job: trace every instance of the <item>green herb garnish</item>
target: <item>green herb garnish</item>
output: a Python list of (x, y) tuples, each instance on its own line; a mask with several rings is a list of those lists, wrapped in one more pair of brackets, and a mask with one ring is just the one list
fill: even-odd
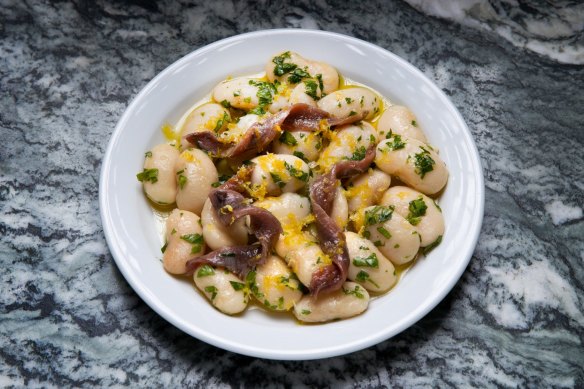
[(285, 167), (291, 176), (300, 180), (304, 182), (308, 182), (308, 173), (305, 172), (301, 170), (296, 169), (295, 167), (291, 165), (286, 162), (284, 162)]
[(434, 170), (433, 167), (435, 165), (435, 161), (431, 157), (429, 151), (424, 148), (420, 146), (421, 152), (414, 155), (415, 159), (414, 164), (416, 168), (415, 172), (423, 179), (426, 174)]
[(149, 181), (153, 183), (153, 184), (157, 182), (158, 180), (158, 169), (154, 168), (152, 169), (143, 169), (143, 171), (142, 172), (137, 174), (137, 177), (138, 181), (142, 182)]
[(298, 143), (296, 139), (291, 133), (287, 131), (283, 131), (279, 138), (279, 141), (284, 144), (291, 146), (296, 146)]
[(409, 223), (415, 226), (421, 221), (421, 217), (426, 214), (427, 206), (424, 201), (421, 195), (419, 198), (414, 200), (410, 202), (408, 208), (409, 212), (406, 219)]
[(197, 272), (197, 278), (200, 278), (210, 276), (215, 274), (215, 272), (213, 268), (209, 265), (206, 264), (206, 265), (201, 266)]
[(365, 225), (368, 226), (384, 222), (391, 219), (394, 210), (394, 206), (375, 206), (365, 212)]
[(379, 263), (377, 257), (375, 253), (373, 253), (367, 257), (355, 257), (353, 260), (353, 264), (358, 267), (367, 267), (378, 268)]

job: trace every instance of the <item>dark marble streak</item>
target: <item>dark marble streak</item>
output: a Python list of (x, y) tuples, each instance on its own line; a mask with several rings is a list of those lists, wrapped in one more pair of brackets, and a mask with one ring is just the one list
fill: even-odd
[[(295, 1), (285, 6), (280, 2), (262, 1), (251, 3), (218, 1), (205, 3), (140, 1), (118, 2), (51, 2), (3, 0), (0, 7), (0, 285), (0, 386), (39, 386), (48, 387), (129, 385), (133, 386), (370, 387), (584, 387), (584, 319), (583, 315), (584, 277), (584, 196), (584, 132), (584, 66), (561, 65), (517, 48), (493, 36), (428, 17), (400, 2)], [(129, 100), (160, 70), (187, 53), (212, 41), (243, 32), (276, 27), (320, 28), (362, 38), (389, 49), (419, 67), (449, 95), (469, 124), (483, 161), (487, 188), (485, 221), (478, 246), (464, 276), (447, 298), (423, 320), (392, 339), (352, 355), (318, 361), (278, 362), (240, 356), (207, 345), (170, 326), (138, 298), (115, 267), (101, 232), (97, 196), (100, 163), (110, 134)]]

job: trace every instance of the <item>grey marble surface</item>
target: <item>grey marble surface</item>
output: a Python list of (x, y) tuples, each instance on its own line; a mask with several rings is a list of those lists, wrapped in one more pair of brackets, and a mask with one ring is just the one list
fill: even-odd
[[(277, 1), (204, 3), (139, 1), (117, 2), (91, 1), (57, 2), (0, 0), (0, 387), (104, 387), (108, 386), (199, 387), (473, 387), (584, 387), (584, 108), (584, 73), (581, 23), (570, 24), (575, 30), (571, 43), (578, 55), (556, 62), (553, 29), (526, 28), (549, 43), (550, 51), (515, 44), (488, 23), (499, 25), (514, 13), (497, 12), (495, 18), (481, 17), (479, 26), (454, 9), (438, 12), (411, 0), (416, 9), (403, 2), (298, 1), (284, 5)], [(485, 218), (478, 246), (462, 279), (442, 303), (418, 323), (392, 339), (352, 355), (316, 361), (284, 362), (255, 359), (230, 353), (202, 343), (168, 324), (137, 297), (116, 268), (104, 239), (98, 209), (98, 180), (101, 161), (109, 137), (128, 102), (157, 72), (184, 55), (210, 42), (244, 32), (275, 27), (316, 28), (355, 36), (387, 48), (417, 66), (448, 94), (470, 126), (483, 162), (486, 186)], [(504, 1), (474, 1), (500, 10), (512, 3)], [(562, 7), (570, 7), (583, 20), (577, 2), (563, 1)]]

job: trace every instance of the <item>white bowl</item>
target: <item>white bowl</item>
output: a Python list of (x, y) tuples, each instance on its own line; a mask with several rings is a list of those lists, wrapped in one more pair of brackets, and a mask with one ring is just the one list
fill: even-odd
[[(103, 227), (110, 250), (119, 268), (132, 287), (148, 305), (172, 324), (198, 339), (233, 352), (263, 358), (300, 360), (337, 356), (365, 348), (392, 337), (418, 321), (442, 300), (460, 278), (470, 259), (477, 241), (483, 217), (484, 191), (482, 171), (477, 149), (462, 117), (443, 92), (417, 69), (399, 57), (375, 45), (353, 38), (329, 32), (302, 30), (268, 30), (240, 35), (219, 41), (197, 50), (179, 60), (157, 75), (133, 100), (118, 123), (104, 156), (100, 180), (100, 205)], [(159, 128), (166, 123), (176, 123), (184, 111), (229, 75), (245, 75), (262, 71), (267, 60), (276, 53), (285, 50), (295, 51), (308, 58), (325, 61), (336, 67), (343, 75), (374, 88), (392, 101), (408, 106), (416, 115), (431, 144), (437, 146), (450, 171), (449, 182), (439, 201), (445, 218), (446, 230), (442, 244), (412, 267), (390, 293), (374, 300), (365, 313), (354, 318), (321, 325), (300, 325), (291, 316), (272, 315), (260, 310), (249, 310), (241, 316), (231, 317), (218, 312), (197, 292), (192, 284), (167, 275), (161, 264), (161, 239), (155, 227), (155, 218), (135, 174), (141, 170), (145, 151), (164, 140)]]

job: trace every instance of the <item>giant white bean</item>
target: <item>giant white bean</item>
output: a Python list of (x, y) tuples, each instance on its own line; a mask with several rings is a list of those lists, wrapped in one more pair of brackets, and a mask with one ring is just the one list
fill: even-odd
[(310, 170), (307, 164), (301, 159), (293, 155), (277, 154), (266, 154), (255, 158), (251, 161), (256, 164), (251, 177), (251, 184), (266, 187), (266, 194), (270, 196), (276, 196), (284, 192), (295, 192), (302, 188), (308, 181)]
[(226, 226), (222, 223), (221, 223), (213, 206), (208, 197), (204, 204), (201, 215), (202, 227), (203, 235), (206, 243), (213, 251), (223, 247), (245, 245), (248, 243), (248, 231), (245, 224), (245, 217), (238, 220), (230, 226)]
[(377, 204), (383, 194), (389, 187), (391, 183), (391, 176), (378, 169), (369, 169), (369, 171), (358, 176), (351, 180), (345, 193), (348, 201), (349, 212), (353, 213), (360, 209), (376, 204)]
[(272, 143), (272, 151), (277, 154), (292, 154), (306, 161), (316, 161), (319, 157), (320, 151), (322, 148), (322, 138), (320, 134), (316, 132), (302, 131), (291, 131), (293, 132), (284, 131), (281, 136)]
[(144, 164), (144, 171), (138, 175), (143, 183), (144, 190), (148, 198), (154, 202), (161, 205), (167, 205), (175, 202), (177, 193), (177, 185), (175, 177), (174, 166), (178, 158), (179, 154), (177, 149), (167, 144), (161, 144), (156, 146), (146, 153)]
[(216, 133), (221, 133), (227, 126), (231, 119), (229, 112), (219, 104), (213, 103), (207, 103), (198, 107), (188, 115), (180, 131), (181, 141), (181, 145), (183, 149), (196, 146), (183, 139), (183, 137), (194, 132), (207, 131), (212, 131)]
[(200, 224), (200, 218), (194, 213), (178, 209), (174, 209), (169, 216), (166, 222), (166, 243), (163, 256), (163, 265), (166, 271), (172, 274), (184, 274), (186, 271), (186, 263), (189, 259), (205, 254), (205, 246), (202, 235), (202, 228)]
[(212, 188), (212, 184), (218, 181), (218, 175), (216, 167), (206, 153), (197, 149), (190, 149), (182, 152), (176, 162), (175, 167), (176, 177), (178, 184), (178, 192), (176, 197), (176, 201), (178, 208), (190, 211), (200, 215), (204, 204)]
[(425, 194), (433, 194), (439, 192), (446, 184), (448, 177), (448, 172), (445, 164), (434, 149), (430, 146), (417, 140), (402, 137), (399, 135), (394, 135), (390, 138), (382, 141), (377, 145), (377, 150), (375, 160), (377, 167), (389, 174), (397, 176), (402, 181), (417, 190)]
[(314, 273), (320, 268), (331, 264), (332, 260), (325, 254), (317, 243), (306, 243), (288, 252), (285, 259), (303, 285), (309, 287)]
[[(309, 73), (309, 78), (316, 79), (320, 74), (323, 84), (324, 93), (329, 94), (339, 88), (339, 75), (335, 68), (324, 62), (309, 60), (294, 52), (288, 51), (277, 55), (271, 58), (267, 63), (265, 68), (267, 78), (272, 82), (277, 79), (280, 83), (291, 84), (296, 84), (288, 78), (293, 74), (294, 70), (301, 71), (305, 71)], [(281, 74), (276, 74), (283, 66), (276, 68), (276, 62), (296, 65), (296, 69), (292, 69), (288, 72)], [(307, 77), (300, 76), (300, 80)]]
[(221, 268), (214, 268), (208, 265), (203, 265), (196, 270), (193, 277), (196, 287), (207, 297), (214, 307), (224, 313), (232, 315), (242, 312), (247, 306), (249, 298), (245, 283), (235, 275)]
[(303, 297), (294, 307), (294, 313), (297, 319), (304, 322), (324, 322), (339, 319), (343, 319), (355, 316), (363, 312), (367, 309), (370, 297), (368, 293), (363, 287), (356, 283), (352, 282), (345, 282), (340, 290), (320, 296), (316, 300), (310, 296)]
[(390, 207), (377, 206), (373, 206), (363, 209), (364, 219), (364, 225), (363, 236), (370, 240), (392, 263), (397, 265), (409, 262), (415, 258), (420, 246), (420, 238), (415, 228), (404, 218)]
[(396, 186), (389, 189), (383, 196), (381, 200), (381, 205), (394, 207), (396, 212), (403, 216), (413, 225), (420, 236), (421, 240), (421, 247), (425, 247), (430, 245), (435, 242), (443, 236), (445, 228), (444, 220), (441, 209), (437, 205), (434, 200), (415, 190), (404, 186)]
[(239, 118), (238, 123), (232, 123), (228, 124), (227, 129), (219, 134), (219, 138), (222, 142), (229, 143), (229, 142), (236, 143), (242, 138), (251, 126), (259, 121), (259, 116), (255, 114), (248, 114)]
[(256, 267), (255, 273), (247, 277), (248, 284), (252, 293), (256, 299), (268, 309), (283, 311), (289, 310), (301, 299), (303, 295), (300, 289), (300, 283), (291, 270), (280, 257), (273, 255), (262, 264)]
[(416, 139), (424, 143), (428, 143), (426, 137), (420, 128), (415, 116), (408, 108), (399, 105), (395, 105), (386, 109), (379, 119), (377, 126), (378, 133), (382, 138), (387, 136), (390, 132), (411, 139)]
[(350, 264), (348, 272), (348, 279), (358, 283), (369, 291), (380, 292), (384, 292), (390, 289), (397, 281), (397, 277), (394, 266), (375, 246), (370, 240), (361, 237), (356, 233), (347, 231), (345, 233), (347, 246), (350, 259)]
[(341, 229), (344, 229), (348, 222), (348, 215), (349, 211), (348, 204), (345, 194), (341, 187), (338, 187), (336, 191), (330, 216)]
[(223, 81), (214, 88), (213, 93), (213, 97), (215, 101), (220, 102), (226, 101), (233, 107), (246, 110), (253, 109), (259, 105), (259, 99), (257, 95), (259, 90), (257, 83), (261, 80), (248, 77), (239, 77)]
[(368, 89), (361, 87), (350, 87), (344, 89), (338, 90), (320, 99), (317, 104), (319, 108), (327, 112), (336, 118), (343, 119), (355, 115), (366, 114), (364, 118), (366, 120), (373, 119), (379, 112), (383, 101), (375, 93)]
[(331, 137), (329, 145), (322, 152), (318, 160), (318, 164), (324, 172), (329, 169), (336, 163), (346, 159), (359, 160), (365, 157), (366, 151), (371, 144), (376, 144), (378, 139), (375, 128), (365, 121), (358, 124), (352, 124), (339, 127), (333, 132), (329, 133)]

